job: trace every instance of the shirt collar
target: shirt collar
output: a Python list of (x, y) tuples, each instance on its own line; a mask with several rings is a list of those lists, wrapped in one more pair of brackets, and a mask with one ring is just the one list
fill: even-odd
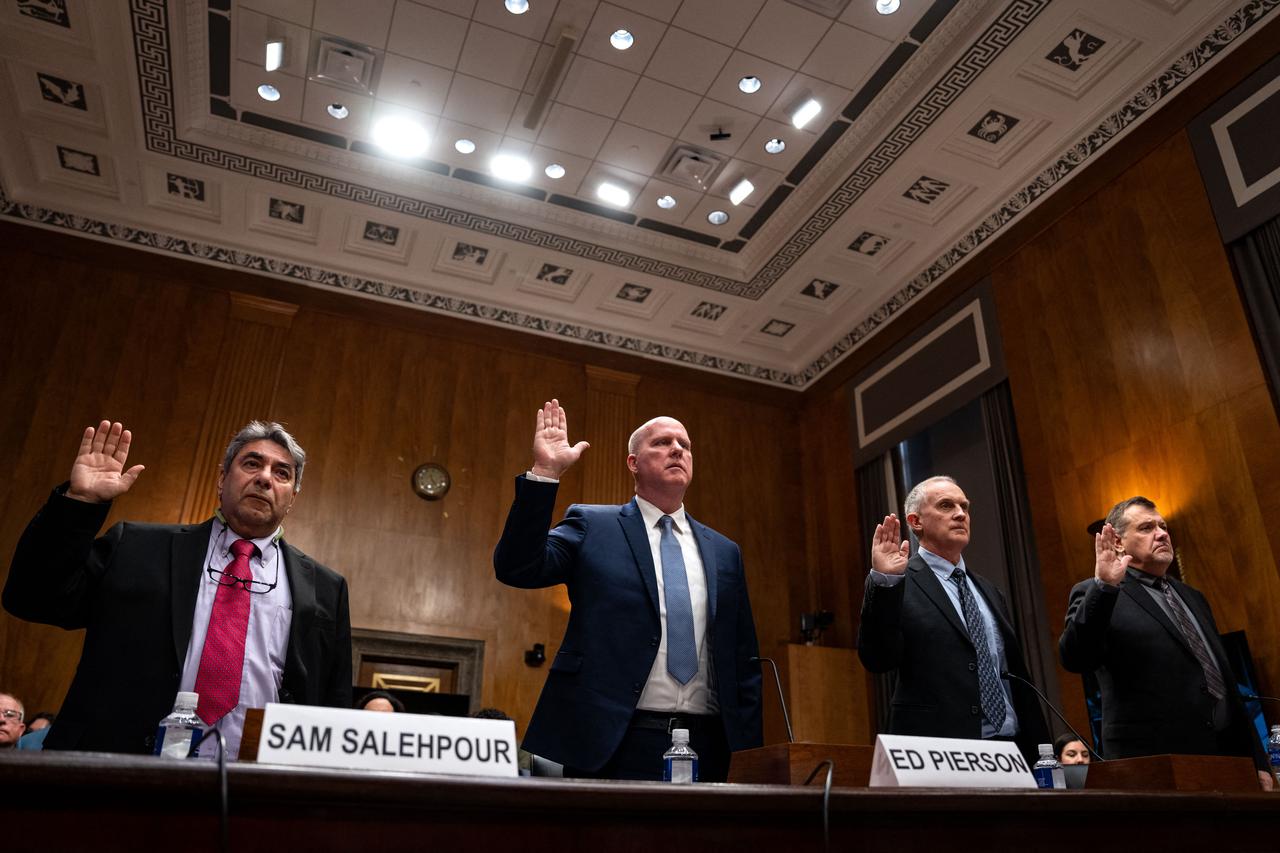
[(950, 578), (956, 568), (967, 571), (963, 556), (958, 564), (952, 565), (950, 561), (930, 551), (922, 546), (918, 546), (918, 554), (941, 580), (946, 580)]
[(688, 529), (686, 521), (686, 515), (683, 503), (676, 511), (669, 513), (665, 513), (655, 505), (636, 494), (635, 499), (647, 529), (651, 529), (657, 526), (659, 521), (663, 515), (670, 515), (674, 523), (674, 527), (677, 532), (683, 532)]
[(1151, 588), (1158, 588), (1161, 577), (1148, 573), (1136, 568), (1128, 567), (1125, 572), (1129, 577)]

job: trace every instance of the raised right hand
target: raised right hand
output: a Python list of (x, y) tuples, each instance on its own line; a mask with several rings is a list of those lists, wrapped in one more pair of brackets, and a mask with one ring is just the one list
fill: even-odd
[(899, 542), (900, 530), (900, 523), (895, 514), (890, 514), (877, 526), (873, 536), (871, 555), (872, 569), (884, 574), (899, 575), (905, 573), (910, 554), (909, 544), (905, 539)]
[(560, 407), (557, 399), (548, 402), (538, 411), (533, 442), (533, 464), (530, 470), (536, 475), (557, 479), (575, 463), (590, 445), (585, 440), (571, 446), (568, 442), (567, 419), (564, 409)]
[(137, 465), (125, 470), (124, 466), (127, 459), (132, 437), (130, 431), (124, 429), (121, 423), (103, 420), (97, 428), (89, 427), (84, 432), (78, 453), (72, 468), (67, 496), (81, 501), (98, 503), (112, 500), (130, 489), (145, 466)]
[(1133, 557), (1127, 554), (1121, 555), (1118, 551), (1119, 537), (1112, 525), (1107, 522), (1099, 533), (1095, 535), (1095, 577), (1100, 581), (1111, 586), (1119, 586)]

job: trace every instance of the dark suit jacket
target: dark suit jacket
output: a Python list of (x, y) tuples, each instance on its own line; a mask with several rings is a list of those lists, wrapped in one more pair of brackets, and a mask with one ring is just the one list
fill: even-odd
[[(494, 555), (497, 579), (513, 587), (538, 588), (566, 583), (572, 605), (565, 635), (551, 667), (522, 745), (528, 751), (580, 770), (595, 771), (604, 765), (614, 753), (626, 731), (657, 654), (661, 633), (655, 570), (645, 525), (635, 500), (623, 506), (571, 505), (563, 521), (549, 532), (557, 486), (516, 477), (516, 495)], [(708, 636), (721, 716), (731, 751), (761, 746), (760, 664), (748, 661), (759, 652), (739, 549), (734, 542), (688, 517), (705, 567), (709, 606)]]
[[(978, 739), (982, 733), (982, 716), (975, 650), (967, 630), (941, 583), (918, 553), (910, 558), (905, 579), (892, 587), (877, 587), (868, 578), (858, 635), (858, 653), (866, 669), (876, 673), (897, 669), (897, 686), (893, 696), (889, 734)], [(1016, 740), (1023, 754), (1035, 757), (1038, 744), (1051, 742), (1037, 696), (1030, 689), (1013, 679), (1009, 680), (1019, 728)], [(1021, 648), (1010, 621), (1007, 604), (998, 590), (975, 572), (969, 575), (992, 610), (1002, 635), (1008, 672), (1029, 679)]]
[(1198, 620), (1228, 688), (1230, 724), (1226, 732), (1216, 733), (1213, 722), (1214, 701), (1209, 694), (1204, 672), (1180, 631), (1137, 579), (1126, 576), (1118, 588), (1101, 588), (1092, 577), (1075, 585), (1070, 594), (1065, 627), (1060, 639), (1060, 656), (1065, 669), (1074, 672), (1095, 671), (1102, 694), (1103, 726), (1103, 753), (1108, 759), (1158, 754), (1227, 754), (1253, 757), (1262, 768), (1262, 756), (1235, 687), (1236, 681), (1208, 603), (1198, 591), (1170, 577), (1170, 584)]
[[(145, 753), (159, 721), (170, 712), (179, 687), (212, 521), (190, 526), (120, 523), (95, 540), (110, 504), (89, 504), (64, 497), (60, 486), (27, 527), (18, 544), (3, 593), (3, 607), (17, 617), (70, 629), (86, 629), (82, 655), (72, 684), (44, 748)], [(351, 651), (347, 585), (341, 576), (280, 541), (292, 597), (292, 620), (280, 701), (349, 708), (351, 704)]]

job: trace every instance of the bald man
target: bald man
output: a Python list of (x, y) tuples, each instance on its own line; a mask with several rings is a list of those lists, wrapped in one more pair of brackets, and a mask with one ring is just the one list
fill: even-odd
[(690, 729), (690, 745), (699, 755), (701, 781), (723, 781), (727, 776), (730, 752), (762, 745), (758, 646), (738, 545), (688, 516), (682, 501), (693, 476), (693, 445), (682, 423), (664, 416), (645, 422), (631, 435), (626, 463), (635, 481), (635, 497), (623, 506), (574, 505), (549, 533), (558, 481), (590, 445), (569, 443), (566, 411), (553, 399), (537, 413), (531, 469), (516, 479), (516, 495), (493, 559), (498, 580), (514, 587), (537, 588), (566, 584), (572, 605), (568, 625), (524, 739), (524, 749), (564, 765), (566, 776), (660, 780), (673, 728)]

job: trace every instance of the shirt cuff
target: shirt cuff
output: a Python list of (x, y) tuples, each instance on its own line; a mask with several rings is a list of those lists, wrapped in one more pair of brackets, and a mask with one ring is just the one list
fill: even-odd
[(872, 583), (877, 586), (884, 587), (890, 587), (895, 586), (905, 578), (905, 574), (888, 574), (872, 569), (869, 574)]
[(1108, 584), (1095, 576), (1093, 579), (1097, 588), (1102, 591), (1119, 591), (1120, 585), (1116, 585)]
[(555, 478), (544, 477), (539, 475), (534, 474), (531, 470), (525, 472), (525, 478), (532, 481), (544, 483), (557, 483), (560, 481)]

